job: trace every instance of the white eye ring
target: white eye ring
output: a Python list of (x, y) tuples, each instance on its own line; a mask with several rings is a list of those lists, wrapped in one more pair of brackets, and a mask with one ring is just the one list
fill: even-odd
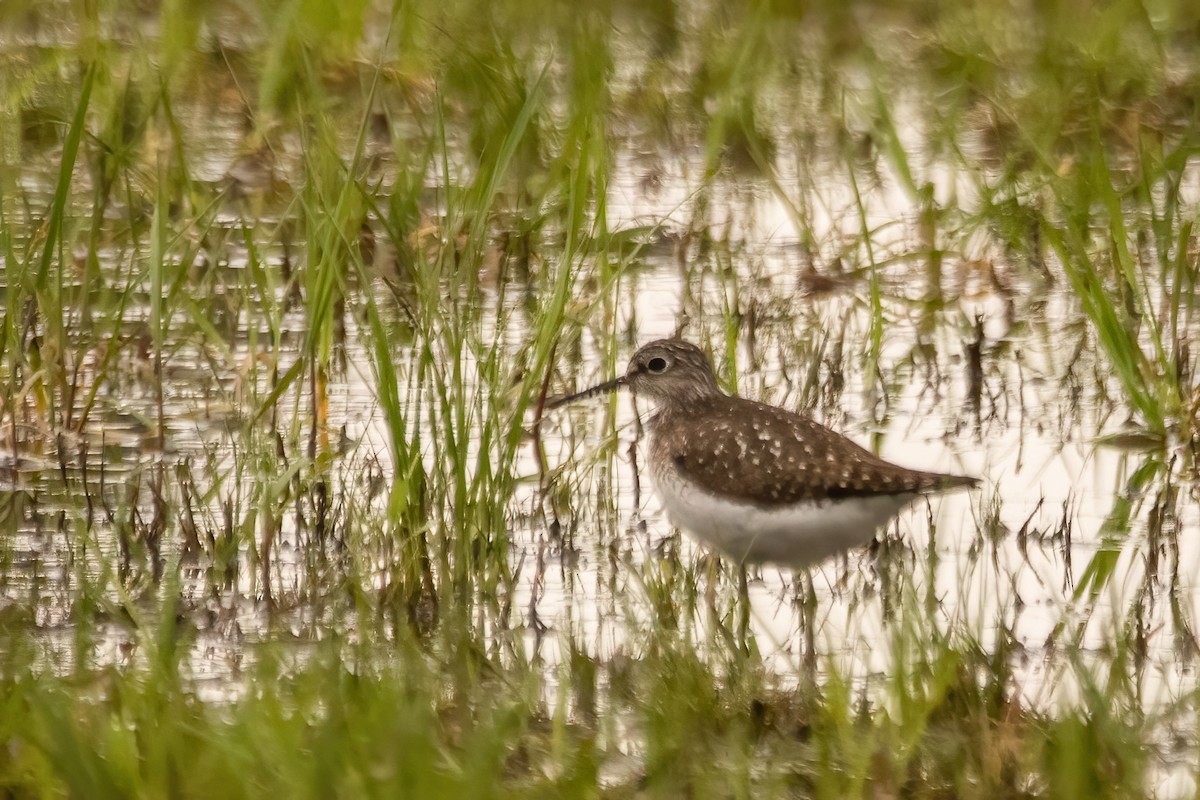
[(647, 371), (653, 374), (662, 374), (668, 369), (669, 364), (666, 358), (656, 356), (649, 359), (646, 363), (646, 367)]

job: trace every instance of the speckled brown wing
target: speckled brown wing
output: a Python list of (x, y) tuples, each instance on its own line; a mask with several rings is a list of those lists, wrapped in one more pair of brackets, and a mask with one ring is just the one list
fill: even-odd
[(844, 437), (806, 417), (779, 408), (736, 397), (722, 396), (708, 399), (689, 407), (686, 414), (663, 412), (655, 421), (655, 456), (673, 464), (683, 477), (714, 494), (751, 501), (764, 506), (788, 504), (806, 500), (917, 493), (974, 485), (976, 479), (911, 470), (884, 461)]

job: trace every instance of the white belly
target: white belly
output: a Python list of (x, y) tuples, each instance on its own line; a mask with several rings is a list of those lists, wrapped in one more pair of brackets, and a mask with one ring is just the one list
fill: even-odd
[(847, 500), (803, 503), (780, 510), (767, 509), (754, 504), (734, 502), (707, 494), (682, 481), (673, 470), (652, 470), (652, 477), (671, 521), (704, 544), (714, 547), (740, 563), (769, 563), (797, 568), (812, 564), (847, 549), (868, 544), (878, 529), (918, 495), (912, 494), (854, 498)]

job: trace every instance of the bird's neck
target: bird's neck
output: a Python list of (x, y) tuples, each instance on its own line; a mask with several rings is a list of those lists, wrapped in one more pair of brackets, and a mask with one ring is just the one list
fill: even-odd
[(662, 399), (647, 398), (648, 402), (653, 403), (653, 410), (646, 423), (651, 432), (673, 424), (687, 424), (688, 417), (702, 411), (706, 410), (715, 404), (729, 398), (720, 392), (700, 394), (694, 397)]

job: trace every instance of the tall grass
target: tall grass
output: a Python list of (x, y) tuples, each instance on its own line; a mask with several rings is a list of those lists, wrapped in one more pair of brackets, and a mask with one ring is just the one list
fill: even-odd
[[(1186, 550), (1195, 432), (1193, 110), (1200, 85), (1187, 70), (1195, 12), (1122, 0), (1093, 8), (1050, 1), (1021, 11), (997, 4), (701, 4), (373, 3), (43, 4), (16, 1), (1, 9), (0, 102), (0, 292), (0, 787), (11, 796), (245, 795), (700, 796), (1135, 797), (1195, 776), (1194, 688), (1167, 702), (1143, 702), (1157, 625), (1186, 653), (1193, 643)], [(1073, 513), (1037, 514), (1008, 538), (1000, 498), (979, 504), (968, 553), (943, 554), (932, 523), (925, 563), (888, 537), (864, 568), (795, 579), (775, 605), (797, 621), (780, 655), (729, 636), (738, 612), (727, 570), (630, 517), (623, 476), (631, 435), (613, 398), (600, 431), (585, 411), (536, 424), (545, 394), (617, 369), (642, 336), (636, 294), (679, 266), (677, 324), (713, 349), (728, 385), (747, 392), (774, 378), (759, 356), (778, 352), (785, 390), (829, 419), (853, 414), (874, 432), (890, 417), (905, 385), (926, 380), (917, 402), (955, 420), (957, 349), (972, 331), (976, 449), (1014, 423), (1072, 442), (1131, 432), (1151, 449), (1116, 485), (1087, 562), (1074, 570)], [(1003, 548), (1019, 550), (1019, 570), (1055, 569), (1057, 623), (1044, 650), (1020, 636), (1025, 604), (1013, 589), (982, 617), (958, 609), (938, 565), (961, 555), (963, 581), (998, 566)], [(779, 256), (754, 230), (757, 197), (775, 197), (793, 230)], [(632, 184), (673, 197), (664, 218), (614, 224)], [(1004, 340), (985, 341), (971, 292), (1002, 297), (1015, 320)], [(798, 300), (793, 241), (834, 296)], [(1026, 371), (1067, 399), (1027, 410)], [(821, 606), (850, 609), (837, 648)], [(1132, 608), (1104, 608), (1124, 582), (1134, 585)], [(905, 209), (878, 223), (892, 188)], [(1065, 320), (1045, 315), (1044, 296), (1063, 300)], [(879, 638), (853, 640), (878, 615)], [(1046, 689), (1028, 662), (1046, 658)]]

